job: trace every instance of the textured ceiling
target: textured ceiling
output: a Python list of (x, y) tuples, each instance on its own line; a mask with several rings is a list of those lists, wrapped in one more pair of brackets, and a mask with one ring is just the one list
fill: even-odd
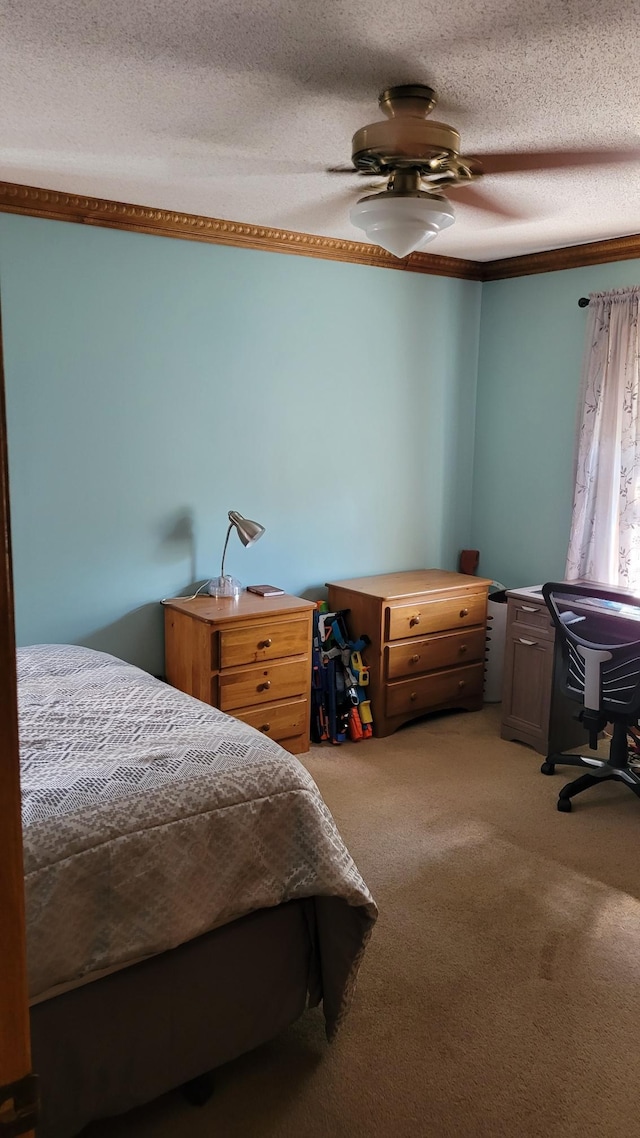
[[(0, 179), (182, 211), (357, 240), (363, 235), (348, 222), (349, 206), (364, 192), (363, 179), (325, 173), (325, 167), (350, 162), (350, 138), (356, 128), (380, 118), (376, 95), (385, 85), (428, 81), (440, 95), (434, 117), (453, 124), (462, 134), (462, 152), (639, 143), (640, 137), (639, 0), (509, 0), (404, 0), (399, 4), (349, 0), (0, 0)], [(429, 247), (430, 252), (485, 260), (640, 232), (640, 161), (609, 169), (494, 175), (483, 180), (484, 190), (523, 219), (503, 221), (460, 204), (456, 224)]]

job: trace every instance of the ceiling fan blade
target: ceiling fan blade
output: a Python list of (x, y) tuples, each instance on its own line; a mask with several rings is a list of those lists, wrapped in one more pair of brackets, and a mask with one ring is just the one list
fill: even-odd
[[(332, 50), (327, 50), (328, 44), (317, 55), (317, 64), (311, 64), (309, 59), (305, 60), (303, 77), (298, 77), (304, 87), (323, 93), (337, 93), (345, 100), (360, 102), (365, 100), (371, 105), (371, 121), (383, 117), (376, 107), (379, 94), (385, 89), (398, 85), (419, 83), (434, 87), (434, 77), (427, 73), (422, 62), (415, 58), (409, 58), (404, 50), (394, 50), (371, 43), (363, 44), (361, 35), (353, 35), (343, 29), (337, 32), (333, 29), (331, 35), (333, 41)], [(440, 94), (440, 87), (435, 85), (436, 107), (432, 116), (436, 118), (465, 114), (467, 107)]]
[(296, 176), (312, 173), (322, 174), (323, 167), (303, 169), (300, 163), (282, 163), (266, 160), (262, 166), (259, 162), (250, 163), (227, 161), (220, 164), (213, 155), (209, 163), (204, 159), (192, 161), (188, 158), (170, 160), (166, 169), (174, 175), (183, 175), (189, 178), (208, 180), (219, 178), (239, 177), (253, 179)]
[(523, 152), (492, 152), (475, 155), (468, 160), (472, 169), (475, 162), (480, 164), (485, 174), (511, 173), (538, 170), (559, 169), (617, 164), (627, 162), (640, 161), (640, 146), (626, 148), (560, 149)]
[(507, 220), (524, 220), (522, 211), (518, 212), (495, 200), (476, 184), (462, 184), (458, 186), (446, 186), (446, 195), (450, 193), (454, 205), (459, 203)]
[(170, 176), (181, 176), (198, 179), (235, 176), (256, 178), (324, 173), (325, 167), (320, 163), (301, 160), (289, 160), (267, 154), (262, 155), (228, 147), (218, 147), (212, 144), (196, 147), (192, 145), (182, 147), (168, 146), (163, 153), (151, 155), (135, 154), (124, 151), (115, 153), (101, 152), (42, 150), (0, 147), (0, 164), (4, 170), (10, 171), (11, 167), (60, 170), (79, 175), (161, 179)]
[(361, 170), (357, 169), (351, 164), (343, 164), (338, 166), (326, 167), (324, 168), (324, 172), (332, 174), (349, 175), (356, 175), (362, 177), (370, 178), (377, 176), (371, 171)]
[(173, 146), (167, 149), (162, 159), (169, 171), (195, 177), (227, 177), (231, 176), (270, 177), (277, 175), (320, 174), (324, 172), (324, 166), (318, 162), (305, 161), (304, 159), (290, 160), (267, 152), (251, 151), (237, 147), (225, 147), (210, 143), (194, 145), (192, 139), (187, 146)]
[(324, 198), (314, 202), (309, 202), (286, 211), (281, 216), (280, 224), (284, 227), (298, 231), (316, 233), (320, 230), (326, 229), (330, 231), (332, 227), (343, 224), (347, 218), (349, 207), (354, 204), (360, 194), (370, 189), (374, 190), (378, 186), (365, 187), (354, 185), (340, 189), (329, 198)]

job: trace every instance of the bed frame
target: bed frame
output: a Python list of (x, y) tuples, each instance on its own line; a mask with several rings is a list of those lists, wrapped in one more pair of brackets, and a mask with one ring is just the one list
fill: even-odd
[(274, 1037), (299, 1017), (306, 1007), (309, 988), (314, 989), (314, 905), (312, 899), (293, 901), (271, 909), (257, 911), (165, 953), (34, 1005), (31, 1009), (33, 1067), (40, 1079), (41, 1113), (37, 1129), (38, 1138), (70, 1138), (91, 1121), (121, 1113), (188, 1082)]

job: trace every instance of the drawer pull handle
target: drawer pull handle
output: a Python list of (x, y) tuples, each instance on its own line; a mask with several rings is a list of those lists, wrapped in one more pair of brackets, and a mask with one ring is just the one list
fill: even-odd
[(531, 640), (527, 639), (520, 637), (522, 638), (519, 638), (520, 643), (521, 643), (528, 646), (537, 646), (538, 642), (536, 641)]
[(272, 644), (272, 638), (268, 638), (260, 642), (259, 647), (262, 648), (269, 648)]
[(467, 616), (469, 612), (468, 608), (463, 608), (465, 609), (460, 610), (460, 617), (463, 618)]
[(465, 681), (464, 680), (460, 680), (458, 684), (458, 688), (461, 689), (463, 689), (465, 685)]
[(264, 733), (268, 732), (270, 729), (270, 723), (266, 723), (261, 726), (260, 730)]
[(419, 614), (410, 618), (409, 624), (411, 628), (412, 627), (419, 625), (420, 621), (420, 616)]
[(523, 604), (520, 606), (523, 612), (537, 613), (539, 610), (537, 606), (528, 606)]
[(409, 663), (413, 664), (419, 662), (420, 658), (420, 654), (415, 654), (410, 657)]
[(410, 695), (410, 699), (411, 701), (415, 701), (417, 698), (417, 694), (416, 692), (412, 692)]
[(258, 685), (258, 691), (264, 691), (269, 690), (271, 686), (271, 682), (267, 680), (262, 683)]
[(467, 649), (467, 646), (468, 645), (464, 644), (459, 646), (459, 652), (462, 654), (466, 653)]

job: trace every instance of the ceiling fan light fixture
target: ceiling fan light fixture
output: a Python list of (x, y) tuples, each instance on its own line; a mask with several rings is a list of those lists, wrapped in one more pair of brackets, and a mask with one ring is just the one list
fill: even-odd
[(369, 240), (383, 248), (398, 258), (402, 258), (423, 247), (435, 238), (441, 230), (453, 224), (455, 217), (453, 208), (446, 198), (425, 194), (405, 196), (387, 191), (380, 194), (368, 196), (359, 200), (349, 214), (353, 225), (364, 230)]

